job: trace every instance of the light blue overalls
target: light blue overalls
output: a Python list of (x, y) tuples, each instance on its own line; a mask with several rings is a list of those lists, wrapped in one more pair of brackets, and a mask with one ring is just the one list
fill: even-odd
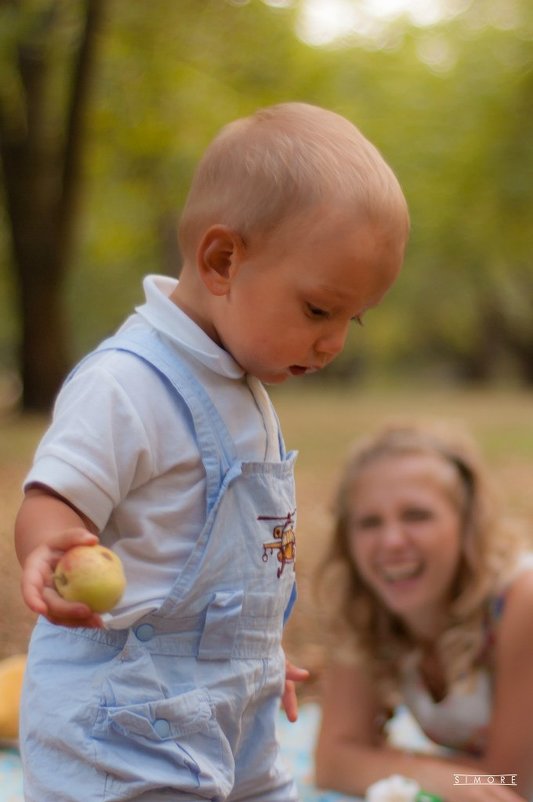
[(127, 800), (138, 802), (218, 801), (291, 802), (297, 799), (296, 787), (280, 760), (275, 730), (284, 683), (285, 663), (281, 643), (284, 615), (294, 596), (294, 452), (286, 454), (281, 440), (281, 462), (271, 463), (244, 463), (238, 459), (227, 429), (202, 386), (156, 333), (135, 340), (118, 334), (100, 346), (134, 352), (157, 370), (180, 406), (186, 409), (197, 438), (207, 477), (207, 520), (193, 550), (161, 607), (124, 630), (67, 629), (40, 619), (33, 633), (23, 696), (21, 742), (27, 802), (105, 802)]

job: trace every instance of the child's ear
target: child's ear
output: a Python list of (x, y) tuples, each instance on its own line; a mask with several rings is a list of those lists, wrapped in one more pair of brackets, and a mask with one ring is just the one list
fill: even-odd
[(236, 273), (244, 251), (244, 244), (239, 234), (229, 227), (221, 225), (214, 225), (207, 230), (201, 240), (197, 253), (197, 264), (200, 275), (208, 290), (215, 295), (225, 295), (228, 291), (230, 283)]

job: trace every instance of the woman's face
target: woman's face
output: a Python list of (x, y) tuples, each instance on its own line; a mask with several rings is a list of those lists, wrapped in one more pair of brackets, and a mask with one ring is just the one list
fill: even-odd
[(388, 609), (401, 618), (414, 631), (426, 637), (435, 635), (449, 600), (461, 553), (462, 529), (461, 516), (456, 503), (458, 477), (454, 466), (438, 455), (411, 454), (378, 457), (363, 469), (352, 488), (349, 498), (349, 548), (360, 575)]

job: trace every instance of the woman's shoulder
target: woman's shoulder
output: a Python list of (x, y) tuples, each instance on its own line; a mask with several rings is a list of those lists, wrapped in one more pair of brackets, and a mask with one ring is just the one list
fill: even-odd
[(512, 581), (528, 573), (533, 577), (533, 550), (520, 552), (517, 557), (511, 572), (511, 581)]
[[(504, 613), (518, 615), (524, 610), (532, 621), (531, 610), (533, 606), (533, 559), (526, 564), (526, 560), (514, 573), (505, 592), (505, 598)], [(530, 553), (529, 557), (533, 557)]]
[(533, 551), (526, 551), (519, 554), (511, 567), (499, 581), (496, 588), (489, 597), (489, 615), (493, 623), (497, 623), (507, 606), (510, 596), (521, 598), (533, 592)]
[(528, 553), (514, 571), (501, 598), (500, 610), (498, 616), (497, 639), (503, 649), (522, 649), (528, 646), (533, 655), (533, 617), (531, 613), (533, 606), (533, 553)]
[(482, 644), (476, 659), (476, 665), (482, 665), (493, 666), (496, 653), (495, 648), (502, 643), (502, 636), (506, 639), (515, 631), (522, 632), (527, 621), (531, 618), (533, 631), (533, 619), (530, 614), (533, 604), (533, 552), (523, 552), (517, 557), (512, 566), (499, 580), (486, 599), (484, 607), (483, 626), (484, 634)]

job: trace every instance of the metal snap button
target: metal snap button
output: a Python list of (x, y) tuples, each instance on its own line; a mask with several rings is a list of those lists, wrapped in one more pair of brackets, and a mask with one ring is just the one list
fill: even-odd
[(168, 721), (164, 719), (158, 719), (153, 723), (153, 727), (158, 736), (163, 739), (168, 737), (170, 734), (170, 725)]
[(136, 628), (135, 632), (136, 638), (142, 642), (150, 641), (154, 637), (155, 631), (154, 627), (150, 624), (142, 624)]

